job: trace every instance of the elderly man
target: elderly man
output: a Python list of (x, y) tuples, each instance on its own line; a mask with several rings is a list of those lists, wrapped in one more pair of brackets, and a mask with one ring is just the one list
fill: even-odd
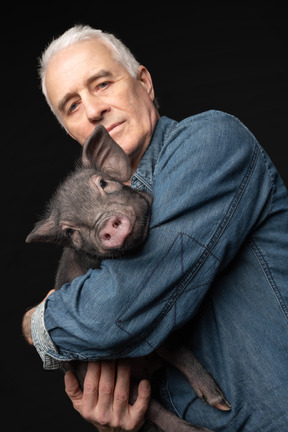
[[(83, 393), (70, 373), (66, 377), (66, 390), (78, 411), (101, 430), (137, 430), (141, 427), (150, 392), (149, 384), (145, 381), (140, 382), (138, 399), (132, 407), (128, 404), (129, 362), (123, 359), (117, 365), (104, 359), (122, 359), (145, 355), (151, 352), (176, 330), (220, 384), (232, 405), (231, 412), (222, 412), (201, 404), (181, 373), (171, 367), (166, 367), (157, 383), (159, 396), (167, 408), (194, 424), (200, 424), (216, 431), (285, 431), (288, 423), (287, 399), (288, 395), (288, 197), (286, 189), (271, 161), (254, 137), (240, 121), (225, 113), (211, 111), (188, 118), (179, 123), (159, 115), (151, 77), (147, 69), (136, 61), (127, 48), (113, 36), (86, 26), (76, 26), (54, 41), (42, 55), (41, 74), (43, 91), (52, 110), (70, 135), (82, 145), (95, 127), (101, 123), (129, 156), (133, 173), (130, 183), (132, 187), (147, 191), (154, 196), (149, 238), (138, 255), (131, 259), (104, 261), (101, 270), (90, 271), (58, 291), (50, 293), (42, 303), (24, 314), (23, 330), (26, 337), (37, 349), (47, 369), (57, 368), (62, 360), (81, 359), (91, 361)], [(118, 366), (116, 385), (115, 370)]]

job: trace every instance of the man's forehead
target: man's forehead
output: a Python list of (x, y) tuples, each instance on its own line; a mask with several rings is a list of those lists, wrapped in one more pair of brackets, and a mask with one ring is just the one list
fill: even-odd
[(63, 95), (68, 92), (75, 91), (77, 87), (89, 83), (94, 79), (109, 75), (112, 76), (115, 69), (122, 68), (119, 63), (114, 60), (111, 49), (101, 41), (97, 39), (93, 40), (92, 39), (74, 44), (60, 51), (52, 57), (47, 67), (46, 74), (46, 85), (48, 94), (52, 101), (53, 105), (59, 104), (59, 98), (63, 99)]
[(98, 63), (101, 69), (101, 64), (107, 62), (114, 62), (113, 53), (111, 48), (101, 41), (97, 39), (92, 39), (90, 40), (81, 41), (64, 48), (56, 53), (51, 59), (47, 67), (46, 74), (47, 75), (60, 72), (62, 74), (70, 71), (72, 66), (84, 69), (92, 65), (96, 67)]

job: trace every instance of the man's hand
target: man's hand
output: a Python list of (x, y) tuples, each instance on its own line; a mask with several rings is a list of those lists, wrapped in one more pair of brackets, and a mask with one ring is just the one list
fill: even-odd
[[(24, 316), (23, 318), (22, 325), (22, 332), (27, 342), (31, 345), (33, 345), (33, 342), (31, 332), (31, 322), (32, 316), (36, 308), (36, 306), (27, 311)], [(46, 300), (46, 299), (51, 293), (55, 291), (54, 288), (52, 291), (51, 289), (42, 302)]]
[(85, 379), (83, 392), (79, 387), (78, 382), (74, 374), (70, 371), (65, 374), (65, 389), (67, 394), (71, 400), (75, 409), (81, 414), (83, 418), (91, 423), (98, 428), (100, 432), (122, 432), (127, 431), (136, 432), (144, 423), (144, 416), (148, 407), (151, 391), (149, 382), (145, 380), (141, 381), (138, 388), (138, 397), (133, 405), (129, 405), (130, 373), (130, 360), (119, 360), (117, 364), (113, 361), (89, 362)]

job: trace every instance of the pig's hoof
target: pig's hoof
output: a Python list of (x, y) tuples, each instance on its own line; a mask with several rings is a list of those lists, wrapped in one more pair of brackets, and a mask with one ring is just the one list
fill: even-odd
[(198, 395), (202, 401), (202, 402), (206, 404), (206, 401), (212, 406), (218, 409), (223, 411), (227, 411), (230, 410), (232, 405), (230, 403), (225, 397), (223, 393), (216, 383), (215, 386), (212, 391), (210, 390), (202, 392), (201, 389), (199, 394)]
[(227, 411), (229, 411), (231, 408), (231, 403), (224, 398), (224, 395), (223, 397), (219, 402), (213, 403), (211, 403), (209, 404), (220, 410)]
[(231, 409), (231, 405), (229, 401), (225, 397), (223, 392), (217, 384), (213, 377), (199, 364), (196, 375), (190, 376), (189, 382), (197, 395), (202, 401), (204, 403), (208, 402), (212, 406), (218, 409), (223, 411), (227, 411)]

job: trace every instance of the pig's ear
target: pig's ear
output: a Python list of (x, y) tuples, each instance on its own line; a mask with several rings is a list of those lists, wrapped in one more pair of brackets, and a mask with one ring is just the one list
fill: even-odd
[(60, 244), (64, 246), (66, 241), (65, 236), (63, 236), (61, 228), (55, 224), (53, 216), (50, 216), (37, 223), (34, 228), (31, 232), (26, 239), (26, 243), (38, 242), (42, 242), (55, 243)]
[(83, 147), (82, 160), (82, 164), (87, 167), (91, 166), (103, 172), (108, 174), (115, 179), (122, 182), (128, 181), (131, 175), (131, 171), (129, 159), (120, 146), (114, 141), (105, 128), (99, 124), (88, 138)]

